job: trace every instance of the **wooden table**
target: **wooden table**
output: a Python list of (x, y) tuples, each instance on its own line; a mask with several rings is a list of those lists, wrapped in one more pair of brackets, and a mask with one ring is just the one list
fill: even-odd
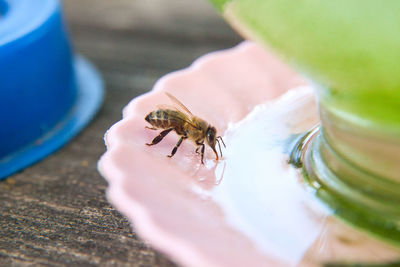
[(206, 0), (64, 0), (66, 17), (71, 31), (76, 50), (92, 60), (101, 71), (106, 83), (107, 93), (104, 105), (97, 117), (81, 134), (61, 150), (39, 163), (15, 175), (0, 183), (0, 266), (7, 266), (93, 266), (171, 266), (175, 265), (136, 236), (132, 231), (128, 221), (109, 205), (105, 197), (106, 182), (99, 174), (96, 168), (97, 161), (105, 149), (102, 137), (107, 129), (121, 117), (121, 109), (133, 98), (149, 90), (159, 77), (174, 70), (186, 67), (197, 57), (211, 51), (231, 47), (240, 42), (241, 38), (227, 25)]

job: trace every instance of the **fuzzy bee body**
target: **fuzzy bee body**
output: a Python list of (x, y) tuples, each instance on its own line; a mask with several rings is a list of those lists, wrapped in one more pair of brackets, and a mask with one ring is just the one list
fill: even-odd
[(218, 138), (223, 142), (222, 137), (216, 135), (216, 129), (204, 120), (194, 115), (178, 100), (170, 94), (166, 93), (167, 95), (179, 108), (170, 109), (168, 108), (163, 108), (150, 112), (144, 119), (153, 127), (145, 127), (153, 130), (162, 129), (159, 135), (154, 138), (151, 143), (146, 144), (150, 146), (159, 143), (169, 132), (174, 131), (181, 137), (169, 156), (169, 158), (173, 156), (184, 139), (191, 139), (197, 146), (196, 153), (201, 147), (201, 161), (203, 164), (203, 159), (205, 146), (204, 141), (214, 150), (218, 161), (219, 157), (215, 148), (216, 142), (219, 145), (221, 154), (222, 156), (222, 153)]
[(154, 127), (158, 129), (167, 129), (172, 128), (177, 134), (182, 136), (186, 136), (190, 139), (196, 143), (203, 143), (206, 135), (206, 131), (208, 127), (208, 123), (200, 118), (193, 116), (189, 122), (187, 116), (181, 112), (175, 110), (165, 109), (161, 109), (154, 111), (150, 112), (144, 119)]
[(184, 133), (184, 127), (183, 123), (185, 123), (185, 118), (181, 116), (180, 112), (174, 110), (166, 109), (158, 109), (158, 110), (150, 112), (145, 118), (145, 120), (151, 124), (154, 127), (159, 129), (163, 129), (174, 128), (178, 135), (183, 135)]

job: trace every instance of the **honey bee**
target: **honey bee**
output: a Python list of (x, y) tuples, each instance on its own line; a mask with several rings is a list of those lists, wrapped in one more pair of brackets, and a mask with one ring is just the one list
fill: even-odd
[(212, 126), (204, 120), (192, 114), (187, 107), (186, 107), (174, 96), (166, 92), (166, 94), (174, 105), (173, 106), (159, 105), (157, 110), (150, 112), (145, 118), (146, 121), (151, 124), (152, 127), (145, 126), (147, 128), (153, 130), (163, 129), (158, 136), (153, 139), (151, 143), (147, 143), (146, 145), (151, 146), (160, 142), (166, 135), (172, 131), (175, 131), (180, 137), (180, 138), (168, 157), (173, 157), (184, 139), (189, 139), (197, 145), (196, 153), (201, 154), (201, 163), (204, 164), (203, 160), (204, 156), (205, 146), (204, 142), (212, 148), (216, 156), (216, 160), (220, 159), (215, 147), (218, 142), (218, 144), (221, 156), (222, 158), (222, 152), (220, 142), (221, 141), (225, 148), (225, 144), (221, 136), (217, 136), (217, 132), (216, 128)]

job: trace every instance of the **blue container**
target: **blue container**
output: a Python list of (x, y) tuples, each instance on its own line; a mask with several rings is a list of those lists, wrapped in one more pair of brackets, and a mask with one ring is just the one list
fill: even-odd
[(101, 79), (97, 72), (87, 61), (73, 54), (62, 14), (62, 8), (59, 0), (0, 0), (0, 174), (1, 179), (39, 160), (48, 155), (64, 144), (84, 127), (94, 115), (98, 109), (103, 99), (103, 87)]

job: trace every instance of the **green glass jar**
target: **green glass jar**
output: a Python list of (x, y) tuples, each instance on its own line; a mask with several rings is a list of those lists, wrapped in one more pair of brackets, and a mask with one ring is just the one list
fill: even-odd
[(310, 0), (295, 1), (291, 0), (212, 0), (231, 25), (246, 37), (271, 47), (297, 69), (313, 80), (319, 108), (321, 124), (320, 129), (302, 154), (304, 176), (320, 198), (339, 216), (359, 227), (400, 246), (400, 63), (400, 18), (400, 0), (379, 1), (375, 0), (338, 0), (332, 1)]

